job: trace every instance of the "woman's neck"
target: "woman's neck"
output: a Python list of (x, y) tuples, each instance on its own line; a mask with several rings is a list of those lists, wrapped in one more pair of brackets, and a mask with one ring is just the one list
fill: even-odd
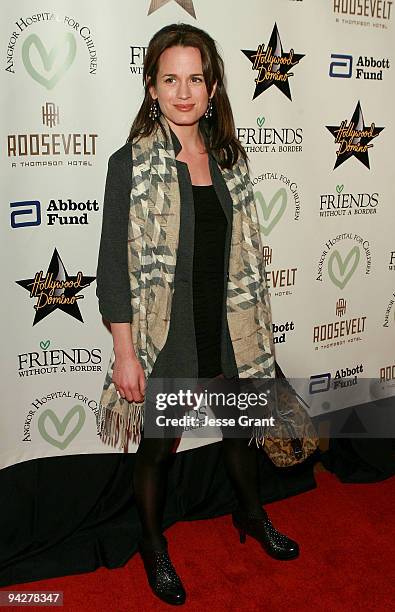
[(193, 153), (201, 153), (205, 151), (204, 143), (199, 130), (199, 124), (197, 123), (190, 125), (179, 125), (172, 122), (168, 121), (169, 125), (177, 137), (180, 142), (182, 150), (184, 154)]

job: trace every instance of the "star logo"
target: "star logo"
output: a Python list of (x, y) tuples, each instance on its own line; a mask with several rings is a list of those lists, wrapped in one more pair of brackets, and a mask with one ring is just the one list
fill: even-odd
[(275, 24), (269, 42), (266, 48), (264, 44), (259, 45), (257, 50), (242, 50), (245, 56), (249, 59), (252, 64), (252, 70), (258, 71), (258, 75), (255, 79), (256, 84), (254, 93), (253, 100), (272, 86), (276, 86), (284, 95), (292, 101), (289, 83), (289, 77), (294, 76), (293, 72), (290, 72), (291, 68), (297, 64), (304, 56), (304, 54), (296, 54), (292, 48), (288, 52), (284, 52), (276, 23)]
[[(174, 0), (178, 4), (193, 17), (196, 19), (196, 16), (193, 4), (193, 0)], [(152, 0), (148, 11), (148, 15), (149, 15), (159, 9), (163, 6), (172, 0)]]
[(347, 120), (343, 120), (339, 126), (325, 126), (335, 138), (335, 143), (339, 144), (339, 148), (336, 152), (337, 156), (336, 162), (333, 169), (335, 169), (351, 157), (354, 156), (365, 166), (370, 169), (368, 150), (374, 146), (371, 141), (379, 135), (384, 128), (382, 127), (376, 127), (373, 122), (368, 128), (364, 122), (360, 101), (358, 102), (348, 126)]
[(46, 274), (43, 277), (43, 271), (41, 270), (35, 274), (34, 278), (16, 281), (16, 283), (31, 293), (29, 297), (37, 299), (34, 308), (36, 311), (33, 326), (57, 309), (59, 309), (83, 323), (83, 319), (77, 301), (85, 297), (79, 292), (89, 286), (95, 279), (96, 277), (84, 276), (82, 272), (78, 272), (76, 276), (69, 276), (61, 259), (57, 250), (55, 248)]

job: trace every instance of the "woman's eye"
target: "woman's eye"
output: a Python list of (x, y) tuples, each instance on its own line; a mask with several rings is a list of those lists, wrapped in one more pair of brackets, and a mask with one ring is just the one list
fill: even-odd
[[(201, 77), (191, 77), (191, 82), (196, 83), (201, 83), (203, 82), (203, 78)], [(166, 83), (172, 83), (176, 81), (176, 77), (166, 77), (164, 81)]]

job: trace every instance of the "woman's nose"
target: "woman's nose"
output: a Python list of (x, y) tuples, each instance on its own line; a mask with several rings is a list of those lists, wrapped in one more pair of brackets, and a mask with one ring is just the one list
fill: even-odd
[(189, 83), (186, 81), (180, 81), (177, 93), (178, 97), (184, 99), (185, 99), (191, 96), (190, 92)]

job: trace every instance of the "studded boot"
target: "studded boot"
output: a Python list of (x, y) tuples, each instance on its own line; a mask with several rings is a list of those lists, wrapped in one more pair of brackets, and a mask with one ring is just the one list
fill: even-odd
[(233, 524), (239, 532), (240, 542), (245, 543), (247, 534), (259, 541), (268, 554), (274, 558), (282, 560), (289, 560), (298, 557), (299, 553), (299, 547), (297, 543), (275, 529), (265, 510), (262, 515), (256, 515), (248, 514), (239, 509), (232, 513), (232, 518)]
[(144, 565), (150, 586), (154, 594), (163, 601), (169, 604), (176, 605), (180, 605), (184, 603), (186, 599), (186, 593), (179, 577), (177, 574), (168, 554), (167, 539), (163, 536), (162, 545), (158, 547), (153, 548), (148, 544), (143, 541), (139, 541), (139, 549)]

